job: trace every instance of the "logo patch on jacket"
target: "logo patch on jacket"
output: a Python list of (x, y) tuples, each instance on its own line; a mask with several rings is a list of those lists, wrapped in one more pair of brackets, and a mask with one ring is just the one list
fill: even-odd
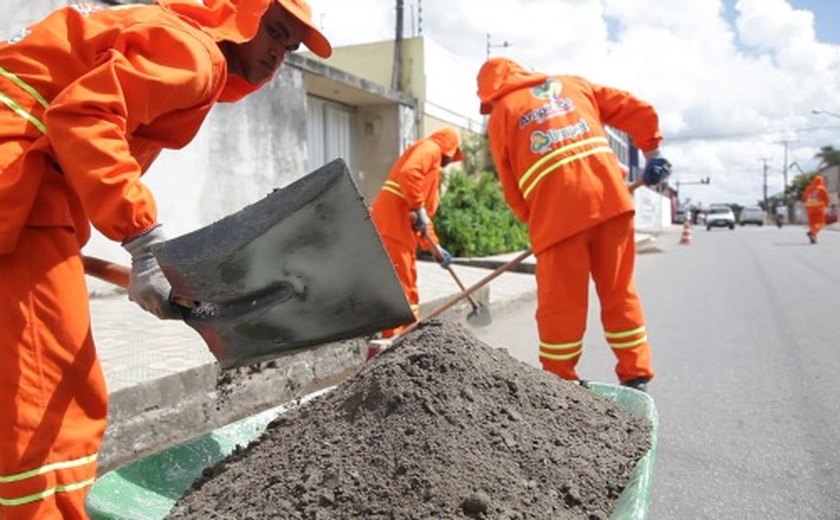
[(563, 88), (562, 83), (554, 79), (550, 79), (539, 85), (532, 87), (531, 92), (533, 96), (539, 99), (556, 99), (561, 95)]
[(553, 118), (565, 115), (575, 111), (574, 102), (569, 98), (562, 98), (558, 97), (552, 99), (548, 102), (522, 115), (519, 120), (519, 127), (520, 129), (532, 123), (536, 123), (541, 124)]
[(567, 140), (576, 138), (589, 132), (590, 128), (587, 122), (581, 119), (576, 123), (562, 128), (550, 129), (546, 131), (536, 131), (531, 134), (530, 139), (530, 149), (532, 153), (539, 154), (543, 154), (550, 150), (553, 145)]

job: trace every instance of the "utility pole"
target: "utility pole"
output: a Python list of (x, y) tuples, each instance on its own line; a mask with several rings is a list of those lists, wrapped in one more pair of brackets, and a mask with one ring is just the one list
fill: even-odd
[(784, 145), (784, 152), (783, 175), (783, 190), (782, 195), (783, 203), (786, 208), (788, 220), (789, 222), (791, 216), (790, 214), (791, 210), (788, 206), (788, 197), (787, 193), (788, 181), (788, 145), (797, 141), (786, 139), (777, 142)]
[(394, 46), (394, 54), (392, 72), (392, 81), (391, 88), (397, 91), (402, 91), (402, 57), (403, 35), (404, 0), (396, 0), (396, 30)]
[(768, 201), (767, 188), (768, 190), (767, 181), (767, 174), (768, 168), (767, 163), (769, 159), (767, 158), (762, 158), (760, 159), (763, 163), (763, 194), (764, 208), (766, 212), (768, 209)]

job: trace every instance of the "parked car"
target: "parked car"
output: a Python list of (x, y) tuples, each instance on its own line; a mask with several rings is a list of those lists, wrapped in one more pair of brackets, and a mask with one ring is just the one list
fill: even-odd
[(741, 212), (739, 218), (739, 222), (741, 226), (748, 224), (755, 224), (763, 227), (766, 217), (765, 212), (760, 207), (754, 206), (752, 207), (745, 207)]
[(706, 217), (706, 224), (707, 230), (711, 230), (712, 227), (727, 227), (731, 230), (735, 228), (735, 217), (731, 208), (727, 206), (712, 206), (708, 211)]

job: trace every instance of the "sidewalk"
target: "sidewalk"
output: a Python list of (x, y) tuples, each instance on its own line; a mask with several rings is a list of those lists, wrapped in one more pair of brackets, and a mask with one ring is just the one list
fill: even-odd
[[(109, 424), (100, 458), (100, 473), (167, 446), (212, 430), (238, 419), (336, 383), (350, 375), (363, 364), (367, 346), (362, 338), (324, 345), (256, 366), (221, 372), (200, 336), (183, 322), (158, 320), (127, 300), (125, 294), (113, 293), (90, 299), (93, 333), (110, 394)], [(522, 272), (504, 272), (475, 296), (488, 308), (498, 308), (530, 295), (537, 289), (532, 274), (535, 260), (532, 256), (523, 262)], [(461, 291), (448, 272), (434, 263), (418, 261), (418, 283), (421, 299), (421, 317)], [(472, 261), (464, 258), (454, 267), (466, 286), (471, 286), (517, 255), (513, 254), (472, 260), (478, 267), (463, 264)], [(637, 243), (642, 246), (653, 241), (651, 235), (637, 235)], [(465, 300), (455, 308), (469, 309)]]

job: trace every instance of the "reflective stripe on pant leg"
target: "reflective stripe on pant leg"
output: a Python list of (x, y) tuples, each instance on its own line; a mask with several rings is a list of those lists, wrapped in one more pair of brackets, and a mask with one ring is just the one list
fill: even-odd
[(640, 299), (634, 285), (633, 274), (635, 263), (635, 243), (632, 213), (626, 213), (609, 220), (593, 229), (593, 239), (591, 247), (592, 263), (592, 274), (601, 304), (601, 317), (606, 339), (617, 359), (616, 372), (619, 381), (625, 381), (640, 377), (652, 378), (654, 373), (651, 367), (651, 357)]
[[(383, 237), (383, 243), (394, 267), (395, 272), (415, 318), (419, 317), (420, 310), (419, 299), (419, 291), (417, 285), (416, 254), (413, 249), (399, 242), (387, 237)], [(392, 337), (402, 332), (408, 324), (383, 331), (381, 337), (386, 338)]]
[(540, 361), (544, 369), (554, 373), (564, 379), (574, 380), (579, 379), (575, 369), (582, 352), (582, 342), (585, 331), (588, 301), (589, 277), (589, 260), (586, 248), (587, 232), (583, 232), (540, 252), (537, 257), (536, 272), (538, 305), (536, 315), (540, 340)]
[(16, 252), (0, 256), (0, 349), (0, 408), (3, 412), (0, 422), (0, 516), (5, 520), (21, 518), (84, 518), (84, 498), (96, 474), (96, 458), (105, 427), (107, 408), (107, 394), (90, 332), (87, 293), (75, 234), (71, 228), (57, 227), (24, 228)]

